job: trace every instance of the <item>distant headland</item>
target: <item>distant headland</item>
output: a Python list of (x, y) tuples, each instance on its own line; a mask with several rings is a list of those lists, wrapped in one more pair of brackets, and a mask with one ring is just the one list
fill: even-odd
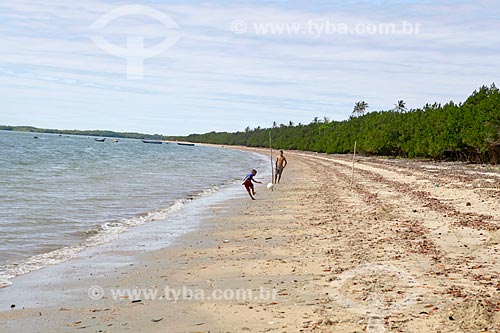
[(147, 134), (131, 132), (118, 132), (106, 130), (66, 130), (50, 129), (38, 128), (30, 126), (12, 126), (0, 125), (0, 130), (21, 132), (42, 133), (56, 134), (88, 136), (103, 137), (124, 138), (137, 139), (160, 140), (168, 140), (168, 137), (160, 134)]

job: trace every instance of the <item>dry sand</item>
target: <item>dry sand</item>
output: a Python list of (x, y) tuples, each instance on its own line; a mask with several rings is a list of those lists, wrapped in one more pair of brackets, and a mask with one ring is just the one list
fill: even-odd
[[(354, 184), (351, 189), (351, 162), (347, 156), (289, 152), (287, 158), (290, 164), (285, 170), (282, 182), (271, 193), (263, 185), (257, 186), (257, 201), (234, 199), (209, 208), (216, 214), (201, 229), (179, 239), (175, 246), (142, 255), (134, 266), (113, 276), (92, 278), (93, 284), (104, 287), (106, 298), (97, 301), (83, 300), (66, 302), (54, 308), (18, 309), (0, 312), (0, 332), (315, 332), (500, 332), (500, 210), (498, 206), (500, 197), (498, 172), (459, 164), (441, 164), (369, 158), (357, 159)], [(114, 300), (107, 293), (109, 288), (148, 288), (161, 290), (166, 286), (198, 292), (194, 299), (182, 299), (175, 303), (165, 298), (135, 302), (129, 298)], [(252, 298), (205, 299), (219, 290), (235, 294), (239, 290), (253, 290)]]

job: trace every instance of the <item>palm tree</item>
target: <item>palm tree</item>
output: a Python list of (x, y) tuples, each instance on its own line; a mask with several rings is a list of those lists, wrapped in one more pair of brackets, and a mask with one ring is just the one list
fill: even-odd
[(356, 102), (352, 113), (355, 117), (359, 117), (363, 115), (369, 107), (368, 103), (364, 101), (359, 101), (357, 102)]
[(319, 119), (318, 117), (314, 117), (313, 123), (314, 122), (316, 125), (318, 123)]
[(330, 121), (328, 117), (324, 116), (323, 119), (324, 123), (329, 123), (329, 121)]
[(394, 111), (399, 112), (404, 112), (408, 109), (406, 109), (406, 105), (404, 101), (402, 100), (400, 100), (395, 104)]
[(289, 121), (289, 125), (291, 128), (294, 124), (292, 121)]

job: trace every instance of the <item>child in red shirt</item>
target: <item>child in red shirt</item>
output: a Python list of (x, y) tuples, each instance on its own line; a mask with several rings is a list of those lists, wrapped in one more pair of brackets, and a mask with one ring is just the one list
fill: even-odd
[(254, 168), (253, 170), (252, 168), (251, 173), (247, 174), (242, 185), (244, 185), (252, 200), (254, 200), (256, 199), (252, 196), (255, 195), (255, 191), (254, 186), (252, 182), (258, 183), (262, 184), (262, 182), (255, 180), (254, 177), (256, 176), (257, 172)]

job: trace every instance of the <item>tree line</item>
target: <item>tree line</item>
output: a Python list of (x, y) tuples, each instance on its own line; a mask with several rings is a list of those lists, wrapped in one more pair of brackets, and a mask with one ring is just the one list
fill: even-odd
[(173, 138), (195, 142), (228, 145), (241, 145), (253, 147), (269, 147), (269, 131), (272, 131), (274, 148), (311, 151), (326, 153), (349, 153), (353, 151), (354, 142), (357, 142), (360, 152), (366, 155), (377, 155), (414, 158), (419, 157), (440, 160), (456, 160), (480, 163), (500, 163), (500, 91), (493, 83), (490, 87), (484, 86), (474, 92), (464, 102), (457, 104), (452, 101), (443, 105), (437, 103), (427, 104), (421, 108), (407, 110), (404, 101), (398, 101), (393, 110), (370, 112), (366, 112), (369, 106), (365, 101), (356, 102), (350, 119), (342, 121), (330, 121), (326, 118), (315, 118), (310, 124), (275, 124), (269, 128), (247, 128), (243, 131), (233, 133), (225, 132), (213, 132)]
[(47, 129), (39, 128), (28, 126), (10, 126), (0, 125), (0, 130), (11, 131), (26, 132), (39, 133), (43, 133), (71, 135), (90, 136), (100, 137), (121, 138), (141, 139), (158, 140), (166, 140), (168, 137), (158, 134), (146, 134), (130, 132), (118, 132), (106, 130), (67, 130)]

